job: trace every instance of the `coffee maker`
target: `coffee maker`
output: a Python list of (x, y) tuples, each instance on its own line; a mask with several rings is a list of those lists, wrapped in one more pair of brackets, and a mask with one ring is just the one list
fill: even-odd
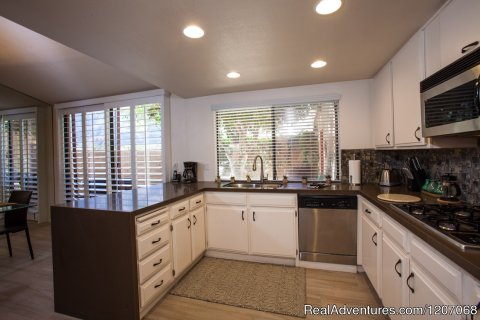
[(186, 183), (192, 183), (197, 181), (197, 162), (184, 162), (183, 182)]

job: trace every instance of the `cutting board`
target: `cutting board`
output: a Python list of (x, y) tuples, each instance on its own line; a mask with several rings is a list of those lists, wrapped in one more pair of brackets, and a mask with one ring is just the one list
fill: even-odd
[(416, 196), (409, 195), (403, 194), (381, 194), (377, 195), (378, 200), (379, 199), (385, 201), (400, 203), (412, 203), (421, 201), (421, 198)]

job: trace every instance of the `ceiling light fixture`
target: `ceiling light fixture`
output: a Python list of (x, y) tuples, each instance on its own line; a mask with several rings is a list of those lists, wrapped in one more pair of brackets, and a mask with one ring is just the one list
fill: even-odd
[(226, 76), (231, 79), (235, 79), (240, 77), (240, 74), (237, 72), (233, 71), (229, 73)]
[(342, 0), (321, 0), (317, 5), (315, 9), (317, 13), (323, 15), (327, 15), (332, 13), (336, 11), (340, 8), (342, 4)]
[(321, 68), (327, 65), (327, 63), (325, 61), (321, 60), (316, 60), (318, 61), (314, 61), (311, 65), (312, 68)]
[(204, 36), (204, 30), (201, 28), (195, 25), (189, 25), (191, 26), (187, 26), (183, 31), (184, 35), (190, 38), (196, 39), (200, 38)]

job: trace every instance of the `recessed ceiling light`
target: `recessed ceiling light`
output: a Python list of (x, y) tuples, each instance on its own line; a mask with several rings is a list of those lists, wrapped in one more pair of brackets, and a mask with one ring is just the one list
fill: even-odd
[(238, 72), (232, 71), (234, 72), (231, 72), (226, 75), (228, 78), (235, 79), (240, 77), (240, 74)]
[(317, 4), (316, 8), (316, 12), (319, 14), (325, 15), (330, 14), (336, 11), (340, 8), (342, 4), (342, 0), (322, 0)]
[(190, 38), (196, 39), (204, 36), (204, 30), (201, 28), (195, 25), (189, 25), (191, 26), (187, 26), (183, 31), (184, 35)]
[(314, 62), (311, 65), (312, 68), (321, 68), (327, 65), (328, 64), (324, 61), (322, 60), (318, 60)]

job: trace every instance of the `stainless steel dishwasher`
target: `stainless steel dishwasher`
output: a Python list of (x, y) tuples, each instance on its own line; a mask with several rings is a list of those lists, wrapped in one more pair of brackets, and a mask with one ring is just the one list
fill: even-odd
[(356, 196), (333, 195), (299, 195), (299, 211), (298, 232), (299, 242), (300, 260), (307, 261), (352, 265), (356, 265), (357, 245), (357, 200)]

